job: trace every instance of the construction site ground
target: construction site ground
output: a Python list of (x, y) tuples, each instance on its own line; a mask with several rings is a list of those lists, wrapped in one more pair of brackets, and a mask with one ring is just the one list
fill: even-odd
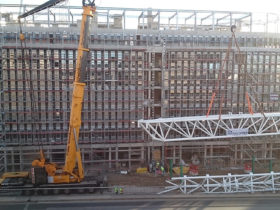
[(166, 184), (165, 180), (169, 178), (168, 174), (164, 176), (160, 175), (156, 175), (153, 173), (147, 173), (139, 174), (135, 173), (123, 174), (109, 173), (108, 176), (108, 183), (110, 186), (119, 185), (124, 185), (143, 186), (166, 186)]
[[(166, 172), (164, 176), (153, 173), (141, 173), (139, 174), (135, 172), (133, 172), (126, 174), (120, 174), (120, 172), (112, 172), (107, 174), (109, 187), (110, 186), (120, 185), (133, 186), (140, 186), (138, 187), (147, 186), (167, 186), (166, 180), (171, 179), (170, 174)], [(199, 172), (198, 176), (205, 176), (206, 174), (213, 175), (225, 175), (229, 173), (234, 174), (245, 174), (244, 169), (240, 168), (228, 168), (212, 170), (209, 170), (201, 168)], [(254, 173), (268, 173), (270, 169), (262, 168), (256, 168)], [(279, 171), (276, 166), (272, 169), (276, 172)], [(177, 175), (173, 173), (173, 176), (179, 176)], [(188, 175), (190, 174), (185, 174)]]

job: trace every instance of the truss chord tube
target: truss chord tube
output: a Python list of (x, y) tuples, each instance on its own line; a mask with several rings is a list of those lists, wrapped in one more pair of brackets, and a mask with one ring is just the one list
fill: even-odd
[[(280, 189), (274, 186), (279, 186), (280, 173), (274, 173), (272, 170), (270, 173), (258, 174), (252, 174), (254, 173), (246, 174), (238, 174), (234, 175), (230, 174), (225, 175), (211, 176), (210, 175), (194, 177), (189, 176), (177, 177), (173, 177), (171, 181), (166, 180), (166, 182), (172, 185), (172, 187), (168, 186), (167, 185), (166, 190), (160, 192), (157, 194), (161, 194), (179, 189), (182, 193), (186, 194), (197, 193), (206, 193), (210, 194), (217, 193), (231, 193), (254, 192), (275, 191), (279, 191)], [(179, 184), (177, 184), (179, 180)]]
[[(266, 118), (265, 119), (261, 113), (255, 113), (254, 115), (248, 114), (237, 114), (221, 115), (221, 119), (219, 115), (201, 116), (170, 118), (162, 118), (151, 120), (139, 120), (138, 125), (144, 129), (154, 140), (160, 140), (164, 142), (173, 141), (198, 140), (207, 139), (222, 138), (226, 138), (249, 137), (256, 136), (279, 135), (280, 123), (280, 113), (276, 113), (265, 113)], [(214, 132), (213, 134), (212, 129), (208, 130), (204, 125), (210, 125), (211, 123), (215, 125)], [(155, 129), (158, 127), (160, 129)], [(157, 132), (160, 130), (160, 133)]]

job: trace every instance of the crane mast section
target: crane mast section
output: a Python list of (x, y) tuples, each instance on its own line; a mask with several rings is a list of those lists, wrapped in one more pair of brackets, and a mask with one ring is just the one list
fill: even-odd
[(78, 182), (84, 178), (84, 173), (82, 165), (81, 155), (80, 150), (78, 145), (80, 126), (81, 128), (81, 118), (82, 104), (84, 96), (84, 92), (85, 82), (84, 84), (85, 77), (85, 73), (87, 66), (87, 60), (89, 52), (88, 46), (90, 31), (89, 32), (90, 18), (94, 15), (92, 14), (95, 10), (95, 7), (87, 6), (83, 6), (83, 13), (80, 32), (80, 38), (79, 43), (77, 60), (73, 90), (72, 99), (69, 128), (68, 135), (66, 157), (64, 171), (70, 174), (72, 174), (77, 162), (78, 168), (78, 176), (76, 177)]

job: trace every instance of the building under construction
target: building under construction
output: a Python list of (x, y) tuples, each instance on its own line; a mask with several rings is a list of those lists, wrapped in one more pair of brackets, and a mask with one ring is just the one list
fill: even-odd
[[(277, 161), (280, 156), (280, 143), (277, 136), (268, 136), (260, 138), (213, 139), (209, 140), (173, 142), (165, 143), (154, 141), (137, 125), (138, 120), (172, 117), (195, 116), (206, 116), (214, 89), (217, 93), (210, 114), (248, 113), (250, 107), (246, 98), (246, 91), (251, 97), (253, 112), (279, 112), (280, 56), (280, 37), (278, 33), (270, 33), (269, 29), (273, 26), (268, 14), (263, 27), (265, 32), (254, 32), (255, 23), (251, 13), (226, 11), (162, 10), (157, 9), (97, 8), (97, 13), (91, 25), (90, 53), (86, 75), (86, 85), (82, 116), (82, 124), (79, 141), (85, 168), (98, 164), (114, 169), (123, 167), (130, 169), (148, 164), (153, 158), (153, 151), (160, 150), (162, 159), (166, 161), (172, 159), (176, 165), (182, 160), (189, 162), (193, 154), (198, 154), (202, 168), (210, 169), (238, 167), (255, 158), (260, 166), (268, 164), (269, 160)], [(25, 19), (22, 30), (26, 38), (25, 44), (21, 44), (19, 38), (19, 26), (16, 21), (20, 5), (2, 5), (0, 7), (0, 134), (0, 172), (28, 169), (33, 159), (39, 156), (39, 149), (41, 145), (50, 161), (59, 162), (64, 160), (70, 114), (72, 86), (76, 62), (79, 31), (80, 7), (68, 6), (59, 6), (59, 13), (49, 10)], [(230, 26), (237, 25), (236, 38), (240, 51), (233, 45), (229, 47), (231, 40)], [(23, 5), (24, 10), (31, 9), (32, 5)], [(128, 27), (135, 20), (134, 29)], [(220, 73), (223, 64), (223, 72)]]

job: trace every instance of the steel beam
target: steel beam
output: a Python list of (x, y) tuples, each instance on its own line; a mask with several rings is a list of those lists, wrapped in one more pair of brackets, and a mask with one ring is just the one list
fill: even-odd
[(280, 134), (280, 112), (275, 113), (267, 113), (263, 114), (259, 113), (253, 114), (234, 114), (222, 115), (198, 116), (187, 117), (169, 118), (162, 118), (151, 120), (138, 120), (138, 126), (144, 129), (152, 139), (164, 142), (181, 141), (193, 140), (214, 139), (224, 138), (247, 137), (259, 136), (278, 135)]

